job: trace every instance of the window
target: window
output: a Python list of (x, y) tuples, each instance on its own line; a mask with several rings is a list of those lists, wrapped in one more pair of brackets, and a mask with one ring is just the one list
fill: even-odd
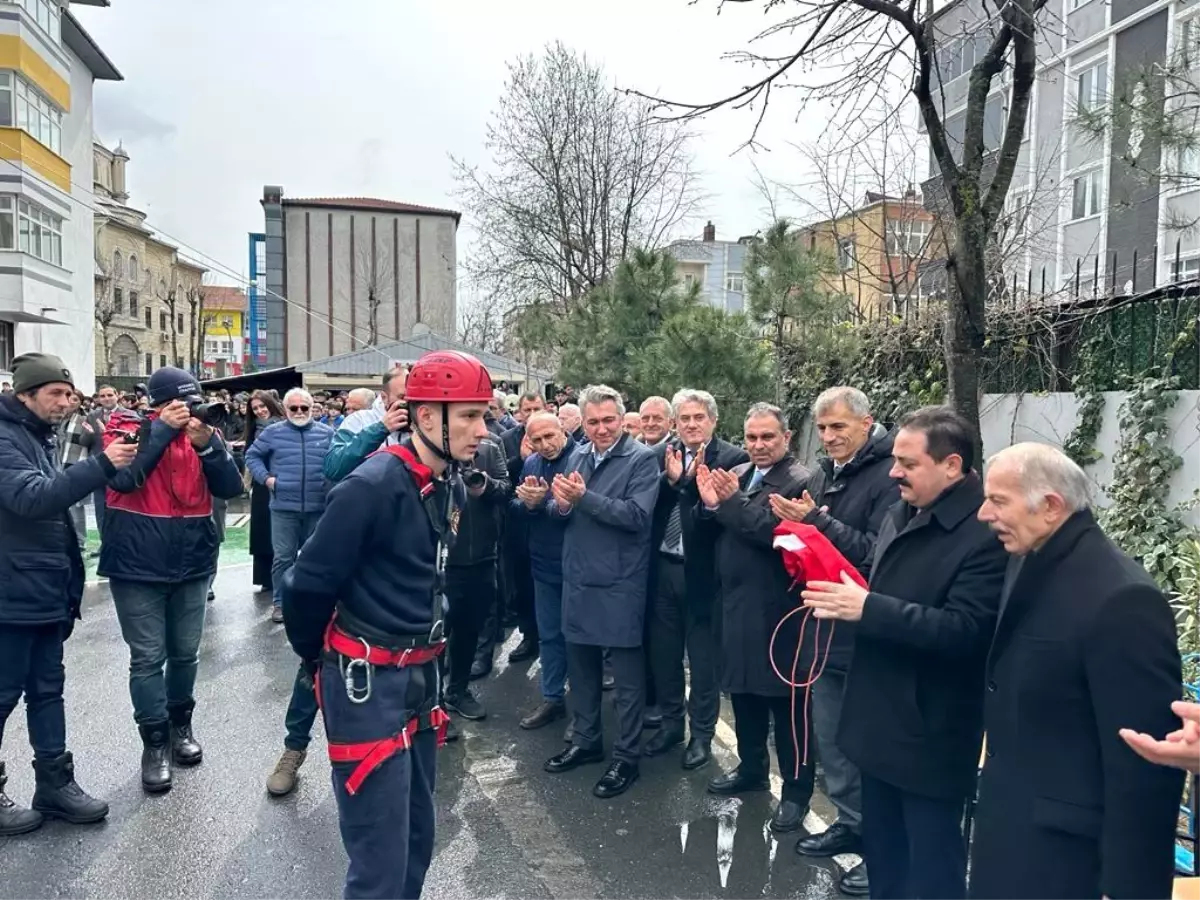
[(124, 315), (124, 307), (123, 290), (117, 286), (113, 291), (113, 309), (115, 314), (120, 315)]
[(1195, 257), (1178, 261), (1172, 260), (1171, 265), (1171, 275), (1172, 281), (1185, 281), (1200, 278), (1200, 257)]
[(226, 329), (232, 329), (233, 325), (233, 318), (230, 316), (224, 316), (222, 319), (222, 327)]
[(1197, 52), (1200, 48), (1200, 28), (1196, 27), (1200, 19), (1194, 16), (1179, 23), (1177, 47), (1177, 55), (1180, 66), (1184, 69), (1191, 69), (1197, 61)]
[(1073, 178), (1073, 191), (1071, 220), (1076, 220), (1099, 214), (1100, 210), (1101, 178), (1102, 173), (1099, 168)]
[(179, 314), (177, 324), (177, 331), (181, 334), (185, 332), (185, 319), (183, 314)]
[(154, 371), (153, 358), (153, 354), (149, 353), (145, 353), (145, 373), (150, 374)]
[(742, 273), (729, 273), (726, 275), (725, 288), (726, 292), (744, 293), (744, 279)]
[(15, 220), (13, 215), (14, 199), (10, 197), (0, 197), (0, 249), (16, 250)]
[(144, 312), (145, 327), (150, 330), (153, 326), (153, 314), (151, 309), (147, 307)]
[[(24, 200), (19, 200), (17, 204), (19, 237), (17, 249), (57, 266), (63, 266), (62, 218), (35, 204)], [(0, 205), (0, 215), (5, 216), (11, 215), (11, 211), (5, 213)]]
[(159, 367), (167, 367), (167, 356), (164, 354), (160, 354), (159, 360)]
[(138, 302), (139, 296), (136, 291), (129, 291), (129, 315), (133, 317), (138, 317)]
[(115, 250), (113, 255), (112, 274), (113, 279), (123, 279), (125, 274), (123, 258), (119, 250)]
[(168, 316), (166, 312), (160, 311), (160, 330), (165, 333), (169, 330), (168, 327)]
[(0, 321), (0, 369), (11, 371), (14, 354), (15, 328), (13, 322)]
[(138, 280), (138, 261), (136, 255), (130, 255), (129, 262), (129, 278), (130, 282), (136, 284)]
[(1105, 96), (1107, 85), (1107, 63), (1102, 61), (1080, 72), (1076, 84), (1076, 95), (1077, 109), (1080, 114), (1100, 110), (1105, 106)]
[(61, 141), (62, 111), (21, 76), (12, 72), (0, 73), (0, 126), (21, 128), (57, 154), (62, 152)]
[(1176, 148), (1176, 170), (1173, 174), (1180, 187), (1187, 189), (1200, 186), (1200, 144), (1186, 146)]
[(839, 270), (845, 272), (855, 268), (856, 262), (856, 246), (854, 237), (847, 237), (838, 239), (837, 248), (838, 249), (837, 256)]
[(998, 225), (998, 239), (1010, 248), (1018, 241), (1024, 238), (1026, 234), (1030, 215), (1030, 195), (1027, 189), (1018, 189), (1010, 192), (1005, 202), (1005, 211)]
[(919, 256), (923, 250), (929, 238), (931, 222), (922, 220), (896, 220), (892, 219), (887, 222), (887, 255), (895, 257), (902, 256), (912, 258)]
[(46, 33), (56, 44), (61, 44), (61, 23), (58, 3), (54, 0), (8, 0), (8, 2), (14, 2), (21, 6), (42, 31)]
[(685, 273), (683, 276), (683, 283), (685, 290), (691, 290), (697, 283), (697, 279), (695, 273)]

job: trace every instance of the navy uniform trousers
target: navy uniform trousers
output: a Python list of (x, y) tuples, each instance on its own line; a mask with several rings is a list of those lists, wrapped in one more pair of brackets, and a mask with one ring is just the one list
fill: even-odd
[[(344, 898), (419, 898), (433, 853), (435, 829), (434, 791), (437, 743), (435, 730), (417, 731), (408, 750), (399, 750), (370, 773), (354, 795), (347, 790), (347, 781), (358, 767), (358, 762), (335, 762), (332, 766), (332, 780), (338, 807), (340, 831), (349, 862), (344, 891)], [(337, 662), (327, 657), (320, 670), (321, 702), (327, 738), (330, 744), (361, 744), (390, 738), (402, 731), (426, 698), (437, 695), (437, 660), (407, 668), (373, 667), (371, 696), (362, 704), (351, 703)], [(354, 680), (360, 690), (366, 682), (360, 670)]]

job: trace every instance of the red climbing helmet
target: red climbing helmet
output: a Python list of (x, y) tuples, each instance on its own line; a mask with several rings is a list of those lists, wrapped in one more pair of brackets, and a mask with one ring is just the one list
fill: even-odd
[(493, 397), (492, 381), (486, 369), (474, 356), (457, 351), (440, 350), (426, 353), (414, 364), (407, 377), (405, 400), (411, 403), (488, 403)]

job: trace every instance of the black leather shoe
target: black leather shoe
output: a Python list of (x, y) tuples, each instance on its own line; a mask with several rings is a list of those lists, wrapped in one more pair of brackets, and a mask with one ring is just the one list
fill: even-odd
[(140, 725), (139, 730), (143, 743), (143, 752), (141, 762), (141, 779), (144, 790), (150, 793), (162, 793), (170, 790), (172, 785), (171, 758), (171, 749), (169, 727), (167, 722)]
[(492, 671), (492, 665), (490, 660), (476, 659), (473, 663), (470, 672), (470, 680), (477, 680), (487, 677)]
[(862, 853), (862, 838), (843, 823), (833, 823), (825, 832), (803, 838), (796, 843), (796, 852), (802, 855), (817, 857), (828, 857), (845, 853)]
[(550, 758), (543, 767), (546, 772), (554, 774), (567, 772), (586, 764), (604, 761), (604, 754), (602, 749), (588, 750), (575, 746), (571, 746), (562, 752)]
[(869, 896), (869, 885), (866, 864), (860, 863), (841, 876), (838, 885), (839, 889), (843, 894), (854, 897), (864, 897)]
[(710, 781), (707, 789), (711, 793), (721, 795), (734, 795), (747, 792), (768, 791), (770, 787), (768, 777), (743, 773), (740, 767), (731, 772), (725, 773)]
[(604, 674), (602, 677), (602, 690), (606, 692), (611, 691), (615, 688), (615, 676), (608, 674)]
[(657, 731), (647, 742), (644, 748), (644, 755), (653, 756), (659, 755), (684, 742), (684, 732), (682, 727), (664, 727)]
[(6, 795), (5, 790), (7, 779), (4, 763), (0, 762), (0, 836), (13, 836), (31, 832), (39, 828), (44, 823), (42, 814), (34, 810), (19, 807)]
[(195, 701), (169, 709), (173, 763), (185, 767), (197, 765), (202, 761), (203, 755), (202, 747), (195, 739), (192, 729), (192, 717)]
[(777, 807), (770, 821), (769, 826), (774, 833), (787, 833), (795, 831), (800, 828), (809, 808), (789, 800), (782, 800)]
[(60, 819), (73, 824), (89, 824), (99, 822), (107, 816), (109, 811), (108, 804), (87, 794), (75, 781), (72, 753), (67, 752), (58, 757), (50, 759), (35, 759), (33, 765), (35, 772), (36, 786), (32, 804), (33, 810), (45, 816)]
[(705, 765), (712, 759), (711, 742), (707, 739), (694, 737), (690, 739), (683, 755), (682, 766), (684, 770), (695, 770)]
[(518, 663), (534, 659), (539, 655), (539, 648), (538, 641), (526, 637), (523, 638), (516, 648), (510, 653), (508, 658), (510, 663)]
[(608, 769), (593, 788), (593, 795), (602, 799), (610, 799), (624, 793), (638, 778), (640, 773), (637, 765), (628, 761), (614, 760)]
[(550, 724), (566, 716), (565, 704), (561, 701), (543, 701), (534, 711), (520, 720), (519, 727), (526, 730), (534, 730)]

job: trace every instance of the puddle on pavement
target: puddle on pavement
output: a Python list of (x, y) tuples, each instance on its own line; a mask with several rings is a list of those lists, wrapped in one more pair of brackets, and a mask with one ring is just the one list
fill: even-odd
[[(789, 897), (810, 900), (836, 895), (833, 871), (822, 865), (787, 866), (779, 883), (773, 879), (781, 845), (804, 834), (779, 836), (769, 829), (772, 802), (755, 799), (705, 797), (699, 816), (678, 824), (680, 854), (687, 858), (686, 870), (701, 874), (713, 892), (717, 887), (711, 884), (714, 856), (716, 880), (721, 894), (732, 897)], [(784, 863), (793, 858), (785, 855)]]

